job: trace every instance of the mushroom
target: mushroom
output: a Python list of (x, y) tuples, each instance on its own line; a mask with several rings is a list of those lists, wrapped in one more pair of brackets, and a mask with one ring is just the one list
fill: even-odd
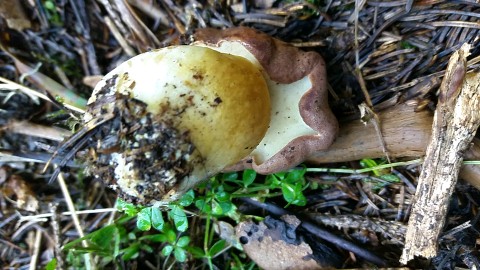
[(321, 57), (313, 52), (304, 52), (254, 30), (242, 27), (223, 31), (210, 29), (201, 30), (194, 36), (195, 44), (169, 47), (141, 54), (123, 63), (106, 75), (95, 88), (87, 106), (84, 129), (65, 144), (71, 146), (73, 140), (79, 140), (73, 148), (88, 147), (87, 167), (90, 173), (102, 179), (125, 199), (141, 204), (163, 203), (177, 199), (190, 188), (230, 166), (237, 164), (236, 168), (243, 168), (249, 164), (260, 173), (268, 173), (287, 169), (297, 165), (313, 152), (328, 147), (334, 140), (338, 125), (328, 106), (327, 98), (325, 66)]
[(225, 30), (207, 29), (199, 29), (194, 36), (194, 44), (200, 46), (206, 46), (221, 52), (244, 57), (260, 68), (269, 88), (272, 109), (270, 113), (270, 124), (267, 132), (263, 139), (248, 157), (227, 170), (241, 170), (247, 168), (252, 168), (259, 173), (266, 174), (287, 170), (301, 163), (315, 152), (320, 150), (327, 149), (333, 142), (338, 131), (338, 123), (328, 104), (328, 96), (325, 64), (321, 56), (314, 52), (304, 52), (286, 43), (273, 38), (264, 33), (245, 27), (238, 27)]

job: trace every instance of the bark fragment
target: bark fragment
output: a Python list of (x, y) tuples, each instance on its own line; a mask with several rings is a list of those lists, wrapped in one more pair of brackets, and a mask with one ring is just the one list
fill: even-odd
[(456, 52), (451, 57), (440, 89), (439, 98), (432, 127), (432, 136), (426, 154), (413, 203), (413, 208), (407, 230), (405, 247), (400, 262), (405, 263), (417, 256), (422, 256), (428, 258), (434, 257), (437, 253), (438, 237), (444, 227), (450, 197), (454, 190), (465, 152), (468, 148), (480, 124), (480, 73), (466, 74), (466, 58), (471, 45), (465, 44)]

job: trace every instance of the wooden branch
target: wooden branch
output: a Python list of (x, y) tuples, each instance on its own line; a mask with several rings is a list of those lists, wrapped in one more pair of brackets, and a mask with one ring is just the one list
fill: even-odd
[(432, 137), (427, 149), (426, 156), (422, 168), (413, 202), (413, 208), (409, 219), (404, 250), (400, 262), (405, 264), (416, 256), (422, 256), (428, 258), (436, 256), (437, 252), (438, 238), (443, 228), (451, 194), (453, 193), (463, 159), (463, 154), (468, 148), (480, 124), (480, 73), (465, 76), (466, 70), (466, 58), (471, 47), (467, 44), (452, 55), (440, 88), (439, 99), (435, 113), (432, 128)]

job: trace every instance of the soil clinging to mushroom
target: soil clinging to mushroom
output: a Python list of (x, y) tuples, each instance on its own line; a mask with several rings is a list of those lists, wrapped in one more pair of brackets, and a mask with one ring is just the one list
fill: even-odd
[[(111, 86), (119, 76), (112, 76), (97, 94), (96, 102), (89, 105), (86, 112), (92, 119), (86, 123), (97, 121), (107, 114), (114, 114), (113, 118), (97, 127), (94, 135), (87, 146), (88, 150), (86, 166), (91, 174), (100, 179), (119, 193), (120, 197), (126, 201), (145, 205), (159, 199), (175, 186), (179, 179), (183, 179), (192, 172), (194, 164), (202, 161), (197, 155), (192, 156), (195, 149), (187, 133), (181, 133), (170, 120), (172, 116), (166, 113), (159, 115), (154, 115), (146, 110), (147, 104), (139, 100), (132, 98), (127, 94), (109, 93)], [(128, 174), (128, 177), (119, 177), (118, 174)]]

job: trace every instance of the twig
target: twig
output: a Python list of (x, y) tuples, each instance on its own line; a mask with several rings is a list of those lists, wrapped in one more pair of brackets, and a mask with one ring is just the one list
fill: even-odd
[[(72, 219), (75, 227), (80, 237), (84, 237), (84, 233), (79, 221), (78, 215), (76, 215), (76, 211), (74, 203), (71, 197), (66, 184), (62, 173), (59, 173), (57, 179), (60, 187), (64, 196), (67, 206), (69, 210), (72, 214)], [(91, 253), (86, 253), (83, 255), (84, 257), (86, 269), (94, 269), (96, 268), (94, 264), (94, 262), (92, 258)], [(88, 247), (88, 244), (85, 240), (81, 242), (84, 247)], [(57, 167), (56, 165), (55, 168)]]
[(440, 88), (439, 98), (432, 127), (432, 137), (427, 149), (425, 159), (419, 179), (407, 230), (406, 243), (400, 262), (405, 263), (417, 256), (429, 258), (436, 256), (439, 236), (443, 228), (451, 194), (453, 193), (463, 159), (463, 155), (470, 145), (480, 124), (480, 73), (474, 73), (466, 75), (466, 58), (469, 53), (470, 45), (464, 44), (461, 49), (454, 53), (450, 59), (444, 79)]
[(339, 229), (361, 229), (368, 228), (368, 229), (381, 234), (382, 236), (396, 244), (403, 245), (406, 230), (406, 226), (404, 223), (397, 221), (393, 221), (353, 214), (335, 215), (325, 215), (316, 213), (312, 213), (307, 216), (317, 222), (330, 227), (335, 227)]
[[(372, 123), (376, 133), (378, 141), (379, 141), (382, 148), (382, 150), (389, 164), (391, 162), (390, 157), (390, 155), (386, 145), (384, 136), (382, 132), (381, 122), (380, 119), (377, 114), (372, 108), (371, 106), (364, 104), (366, 103), (359, 104), (359, 108), (362, 116), (362, 120), (366, 123)], [(371, 101), (370, 104), (371, 105)]]
[(27, 228), (31, 228), (29, 227), (38, 225), (35, 223), (44, 222), (48, 220), (46, 219), (37, 219), (35, 220), (31, 220), (16, 229), (16, 231), (11, 235), (10, 239), (13, 241), (16, 241), (20, 239), (27, 230)]
[(63, 129), (50, 126), (45, 126), (36, 124), (26, 121), (21, 121), (11, 120), (6, 127), (1, 127), (0, 130), (7, 130), (11, 132), (36, 137), (43, 138), (56, 141), (62, 141), (66, 138), (72, 135), (70, 131)]
[[(105, 208), (101, 209), (94, 209), (88, 210), (76, 211), (73, 213), (68, 211), (59, 213), (59, 215), (72, 215), (77, 214), (75, 215), (88, 214), (103, 213), (108, 212), (112, 212), (114, 213), (118, 211), (116, 208)], [(20, 222), (45, 218), (51, 217), (54, 215), (51, 213), (43, 213), (45, 214), (41, 214), (30, 216), (20, 216), (19, 220)]]
[[(58, 96), (65, 100), (65, 103), (76, 109), (71, 109), (77, 111), (82, 111), (85, 107), (88, 101), (71, 90), (66, 88), (54, 80), (38, 71), (37, 68), (33, 68), (26, 64), (21, 61), (7, 50), (0, 43), (0, 49), (4, 50), (7, 54), (14, 62), (16, 67), (20, 73), (27, 75), (26, 79), (37, 87), (52, 94), (54, 96)], [(12, 82), (4, 78), (4, 82), (12, 83)]]
[(64, 263), (63, 256), (61, 248), (61, 244), (60, 229), (58, 213), (57, 214), (58, 208), (58, 203), (50, 203), (49, 205), (51, 213), (51, 218), (50, 222), (52, 229), (53, 233), (54, 245), (54, 251), (55, 257), (57, 260), (57, 264), (56, 269), (60, 270), (64, 269)]
[(40, 246), (42, 237), (42, 233), (41, 229), (37, 229), (35, 235), (34, 248), (29, 267), (29, 270), (33, 270), (37, 269), (37, 263), (40, 251)]
[(360, 51), (359, 42), (359, 36), (358, 32), (359, 28), (359, 13), (361, 9), (365, 3), (365, 1), (356, 0), (355, 2), (354, 23), (355, 21), (354, 33), (355, 39), (354, 37), (355, 59), (355, 76), (356, 76), (363, 94), (365, 98), (365, 103), (360, 105), (359, 108), (362, 114), (362, 120), (367, 117), (367, 121), (373, 123), (374, 128), (377, 134), (377, 139), (379, 140), (386, 158), (389, 163), (391, 162), (387, 147), (386, 146), (384, 137), (382, 133), (380, 120), (377, 114), (373, 111), (373, 106), (370, 95), (365, 82), (361, 69), (359, 51)]
[(105, 23), (110, 30), (114, 37), (119, 43), (122, 48), (127, 55), (131, 57), (135, 56), (136, 54), (133, 48), (129, 45), (125, 39), (122, 34), (112, 20), (108, 16), (104, 16), (104, 19)]
[[(17, 89), (23, 92), (33, 99), (34, 101), (38, 99), (36, 98), (40, 98), (42, 99), (50, 102), (50, 98), (46, 95), (29, 88), (17, 83), (2, 77), (0, 77), (0, 82), (13, 86)], [(65, 103), (64, 106), (69, 109), (80, 113), (85, 113), (83, 106), (82, 108), (81, 108), (74, 106)]]
[(76, 18), (76, 23), (82, 32), (82, 37), (80, 40), (80, 44), (82, 45), (82, 49), (86, 52), (86, 58), (88, 62), (88, 66), (84, 68), (86, 75), (97, 75), (101, 74), (101, 70), (98, 64), (97, 58), (95, 50), (90, 33), (90, 24), (86, 21), (88, 21), (87, 12), (87, 8), (84, 1), (76, 1), (70, 0), (70, 5)]

